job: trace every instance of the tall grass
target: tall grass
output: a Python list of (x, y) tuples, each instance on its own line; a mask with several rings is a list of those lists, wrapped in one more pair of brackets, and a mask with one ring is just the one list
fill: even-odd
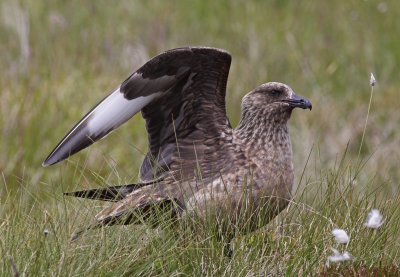
[[(336, 272), (387, 270), (394, 272), (399, 265), (399, 181), (400, 143), (398, 98), (400, 50), (399, 26), (397, 22), (400, 5), (397, 1), (341, 1), (337, 2), (231, 1), (120, 1), (112, 5), (107, 1), (82, 1), (78, 3), (61, 1), (43, 2), (29, 0), (5, 1), (0, 4), (0, 65), (3, 70), (0, 76), (1, 93), (0, 110), (0, 251), (1, 275), (13, 275), (13, 266), (22, 275), (236, 275), (261, 275), (266, 272), (276, 275), (327, 275)], [(257, 85), (272, 80), (288, 83), (301, 95), (307, 96), (313, 103), (313, 111), (309, 113), (294, 112), (290, 123), (298, 185), (290, 207), (263, 229), (244, 237), (237, 237), (232, 243), (232, 258), (224, 256), (225, 245), (216, 239), (212, 229), (200, 226), (194, 231), (183, 223), (177, 227), (165, 222), (158, 230), (145, 225), (108, 228), (90, 231), (75, 243), (68, 242), (72, 233), (91, 220), (104, 203), (63, 198), (62, 191), (135, 182), (147, 143), (143, 121), (138, 116), (111, 136), (63, 163), (46, 169), (41, 168), (41, 162), (59, 139), (93, 105), (150, 57), (164, 50), (183, 45), (207, 45), (228, 49), (233, 56), (227, 96), (228, 112), (233, 124), (237, 123), (240, 97)], [(378, 208), (385, 217), (385, 224), (379, 230), (370, 230), (363, 225), (371, 208)], [(332, 247), (351, 253), (353, 260), (336, 265), (325, 265)], [(350, 244), (337, 247), (330, 232), (336, 227), (345, 229), (350, 235)], [(379, 81), (372, 103), (368, 108), (368, 75), (372, 70)], [(363, 161), (361, 170), (355, 165), (357, 160)], [(366, 110), (369, 115), (365, 126)]]
[[(400, 214), (398, 197), (378, 203), (374, 194), (368, 194), (354, 190), (353, 171), (355, 167), (348, 158), (344, 157), (336, 167), (325, 170), (320, 168), (312, 175), (305, 178), (306, 188), (296, 191), (294, 200), (285, 211), (265, 227), (247, 235), (236, 237), (229, 246), (232, 250), (232, 257), (226, 257), (226, 241), (219, 239), (215, 229), (196, 221), (180, 221), (174, 224), (167, 220), (162, 220), (158, 228), (148, 225), (139, 225), (108, 227), (87, 232), (78, 240), (71, 243), (69, 238), (73, 232), (92, 221), (95, 213), (100, 209), (99, 204), (88, 201), (73, 200), (61, 197), (57, 189), (50, 187), (48, 200), (43, 201), (41, 193), (24, 191), (19, 197), (31, 199), (32, 206), (28, 208), (26, 204), (7, 199), (10, 205), (0, 228), (0, 248), (2, 252), (2, 275), (10, 275), (12, 270), (10, 258), (15, 261), (15, 265), (21, 274), (35, 275), (39, 274), (52, 275), (106, 275), (111, 273), (115, 275), (168, 275), (175, 274), (224, 276), (229, 275), (245, 276), (269, 273), (275, 275), (312, 274), (367, 269), (396, 271), (399, 265), (399, 246)], [(373, 208), (378, 208), (384, 216), (385, 222), (381, 228), (373, 230), (364, 226), (368, 212)], [(332, 254), (331, 247), (350, 252), (354, 260), (327, 266), (327, 257)], [(337, 246), (331, 234), (333, 228), (343, 228), (350, 234), (350, 243), (345, 246)], [(84, 170), (78, 179), (91, 174), (89, 170)], [(196, 228), (188, 228), (191, 224)]]

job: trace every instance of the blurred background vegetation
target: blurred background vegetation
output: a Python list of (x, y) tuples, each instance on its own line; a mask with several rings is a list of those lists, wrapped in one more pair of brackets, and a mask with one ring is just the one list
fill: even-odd
[[(175, 47), (200, 45), (223, 48), (229, 51), (233, 57), (227, 92), (228, 113), (234, 126), (238, 122), (241, 97), (256, 86), (269, 81), (287, 82), (298, 94), (310, 98), (314, 104), (312, 112), (294, 112), (290, 125), (295, 161), (297, 183), (305, 167), (305, 180), (315, 181), (319, 172), (332, 170), (344, 154), (351, 161), (356, 161), (366, 115), (370, 93), (369, 76), (372, 71), (377, 79), (364, 145), (361, 154), (363, 161), (368, 160), (353, 186), (358, 190), (376, 193), (384, 199), (393, 199), (398, 195), (400, 178), (400, 103), (399, 99), (400, 71), (400, 1), (387, 1), (214, 1), (208, 0), (174, 1), (67, 1), (2, 0), (0, 7), (0, 85), (1, 89), (0, 108), (0, 202), (0, 222), (6, 222), (16, 210), (29, 212), (30, 217), (44, 218), (43, 211), (57, 209), (63, 204), (62, 192), (74, 188), (83, 188), (125, 183), (137, 180), (139, 166), (147, 146), (147, 139), (143, 122), (140, 116), (135, 117), (112, 135), (63, 163), (44, 169), (40, 164), (57, 143), (86, 112), (152, 56)], [(310, 162), (305, 166), (310, 153)]]

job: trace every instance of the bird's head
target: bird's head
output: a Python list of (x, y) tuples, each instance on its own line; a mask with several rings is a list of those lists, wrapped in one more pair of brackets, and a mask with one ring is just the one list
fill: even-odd
[(287, 120), (290, 116), (291, 112), (294, 108), (312, 109), (312, 105), (310, 101), (306, 98), (296, 95), (292, 89), (289, 86), (282, 83), (274, 82), (270, 82), (262, 85), (258, 87), (246, 95), (243, 99), (242, 105), (243, 109), (250, 109), (260, 111), (267, 115), (280, 115), (279, 118), (287, 118), (283, 115), (288, 115)]

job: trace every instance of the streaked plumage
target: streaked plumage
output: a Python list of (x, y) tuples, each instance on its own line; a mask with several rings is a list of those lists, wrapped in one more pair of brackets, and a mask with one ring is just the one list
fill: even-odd
[[(210, 209), (225, 215), (234, 220), (245, 208), (253, 215), (267, 208), (266, 221), (272, 218), (286, 206), (290, 198), (294, 179), (290, 138), (286, 124), (294, 107), (311, 108), (311, 104), (307, 99), (296, 96), (289, 86), (274, 82), (262, 85), (249, 93), (243, 98), (241, 121), (233, 130), (226, 115), (225, 104), (225, 91), (231, 60), (231, 56), (224, 50), (201, 47), (188, 47), (171, 50), (156, 56), (140, 68), (121, 84), (121, 86), (89, 112), (63, 139), (44, 162), (44, 166), (51, 165), (64, 159), (97, 141), (119, 126), (141, 110), (148, 131), (149, 149), (140, 169), (141, 183), (124, 186), (70, 193), (69, 195), (117, 202), (96, 215), (96, 223), (88, 228), (109, 224), (127, 224), (135, 221), (134, 212), (146, 211), (153, 206), (173, 203), (177, 213), (183, 215), (194, 210), (201, 215)], [(250, 199), (252, 204), (250, 208), (247, 204)]]

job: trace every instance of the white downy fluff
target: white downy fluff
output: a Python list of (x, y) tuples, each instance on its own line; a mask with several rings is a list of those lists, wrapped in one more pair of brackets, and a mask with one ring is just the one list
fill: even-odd
[(332, 234), (335, 238), (338, 243), (343, 244), (347, 244), (349, 241), (350, 240), (348, 235), (345, 230), (341, 229), (333, 229), (332, 232)]
[(384, 223), (383, 218), (383, 217), (377, 209), (372, 209), (368, 216), (367, 220), (365, 224), (366, 227), (376, 229), (378, 228)]
[(350, 253), (346, 251), (342, 253), (341, 253), (337, 250), (333, 248), (332, 247), (333, 255), (329, 256), (328, 257), (328, 262), (340, 262), (344, 261), (351, 260), (352, 257), (351, 257)]

